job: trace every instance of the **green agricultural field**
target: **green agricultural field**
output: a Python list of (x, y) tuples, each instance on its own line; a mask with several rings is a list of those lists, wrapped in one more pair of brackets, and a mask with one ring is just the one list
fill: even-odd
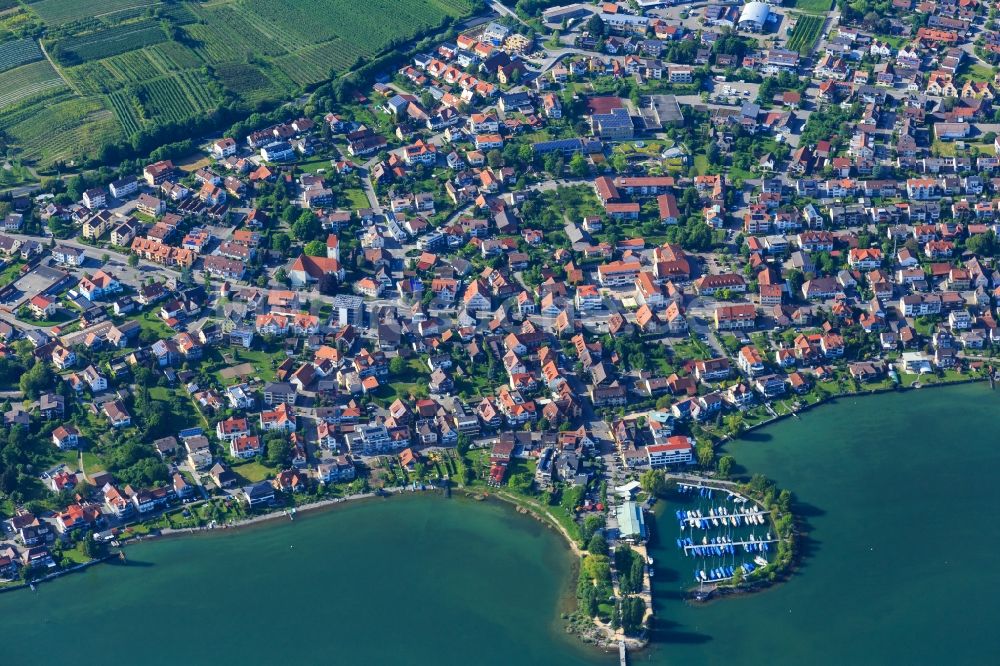
[(788, 49), (804, 54), (811, 52), (819, 38), (825, 21), (825, 17), (821, 16), (803, 14), (799, 16), (787, 44)]
[(832, 4), (832, 0), (796, 0), (794, 7), (799, 10), (810, 13), (824, 13), (830, 11)]
[(105, 108), (101, 100), (89, 98), (69, 97), (55, 103), (48, 102), (33, 109), (26, 117), (22, 116), (18, 122), (9, 126), (0, 118), (0, 126), (14, 144), (20, 148), (20, 156), (23, 160), (44, 164), (52, 164), (58, 161), (69, 161), (120, 136), (121, 128), (112, 113)]
[(53, 27), (58, 27), (68, 23), (91, 17), (107, 18), (119, 13), (136, 8), (144, 9), (152, 4), (159, 4), (141, 0), (41, 0), (30, 5), (30, 9), (44, 22)]
[[(105, 145), (126, 143), (169, 123), (180, 125), (209, 116), (225, 104), (250, 112), (261, 104), (272, 104), (297, 95), (352, 68), (360, 58), (370, 58), (395, 47), (420, 32), (440, 25), (445, 19), (467, 16), (472, 8), (471, 0), (369, 0), (361, 8), (349, 0), (174, 0), (162, 2), (147, 0), (31, 0), (9, 5), (15, 9), (0, 17), (0, 135), (6, 136), (12, 156), (44, 169), (56, 162), (95, 157)], [(41, 23), (46, 28), (41, 45), (31, 39), (14, 39), (14, 30)], [(43, 119), (53, 124), (35, 128)]]
[(6, 71), (35, 61), (42, 60), (44, 57), (36, 41), (32, 39), (18, 39), (6, 42), (0, 44), (0, 71)]
[(42, 95), (53, 90), (66, 87), (65, 83), (47, 61), (39, 61), (11, 69), (0, 74), (0, 109), (14, 106), (24, 100)]

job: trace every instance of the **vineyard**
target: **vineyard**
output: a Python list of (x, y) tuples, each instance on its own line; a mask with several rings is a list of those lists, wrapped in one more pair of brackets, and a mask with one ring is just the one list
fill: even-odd
[(173, 41), (166, 41), (146, 49), (147, 54), (153, 62), (162, 69), (169, 71), (198, 68), (205, 63), (188, 47)]
[(35, 97), (59, 88), (65, 87), (65, 83), (47, 61), (40, 61), (19, 67), (0, 73), (0, 109), (16, 105), (24, 100)]
[(162, 27), (158, 21), (146, 20), (133, 22), (83, 35), (64, 39), (58, 42), (61, 52), (70, 54), (79, 61), (98, 60), (151, 45), (165, 40), (166, 36)]
[(820, 36), (825, 20), (825, 16), (809, 15), (799, 15), (788, 41), (787, 48), (791, 50), (797, 51), (801, 54), (806, 54), (812, 51)]
[[(178, 124), (213, 113), (226, 101), (248, 109), (286, 99), (351, 69), (361, 57), (373, 57), (452, 17), (465, 17), (472, 9), (471, 0), (367, 0), (361, 8), (354, 0), (163, 0), (19, 0), (0, 0), (20, 7), (0, 17), (0, 130), (25, 161), (45, 168), (54, 162), (97, 152), (107, 143), (119, 143), (169, 123)], [(56, 63), (56, 70), (45, 59), (37, 41), (13, 38), (15, 23), (22, 34), (32, 29), (44, 29), (43, 46)], [(44, 122), (50, 131), (36, 130)]]
[(137, 8), (143, 10), (155, 3), (139, 0), (41, 0), (30, 5), (30, 9), (42, 20), (51, 27), (58, 27), (68, 23), (91, 17), (102, 17)]
[(216, 75), (222, 85), (244, 99), (253, 102), (275, 97), (284, 94), (279, 87), (262, 70), (257, 67), (240, 63), (232, 63), (217, 66), (215, 70)]
[(0, 72), (6, 71), (44, 58), (37, 42), (31, 39), (19, 39), (0, 44)]
[(217, 105), (220, 98), (213, 90), (217, 85), (204, 79), (199, 72), (182, 72), (176, 75), (157, 78), (111, 93), (108, 97), (112, 109), (121, 123), (127, 137), (149, 125), (165, 122), (181, 122), (195, 115), (212, 111)]
[(269, 43), (265, 36), (248, 23), (234, 10), (227, 5), (210, 9), (200, 9), (199, 14), (205, 22), (185, 27), (186, 32), (196, 40), (197, 44), (195, 50), (204, 60), (212, 62), (230, 62), (243, 61), (254, 52), (267, 56), (277, 56), (286, 52), (282, 49)]
[(107, 77), (111, 79), (113, 84), (123, 84), (139, 83), (160, 76), (166, 73), (159, 70), (147, 56), (145, 51), (131, 51), (101, 60), (99, 64), (104, 68)]
[(21, 114), (18, 122), (8, 125), (5, 118), (0, 115), (0, 128), (21, 150), (19, 157), (25, 161), (46, 164), (78, 158), (82, 155), (93, 155), (102, 145), (119, 137), (122, 129), (113, 115), (97, 99), (70, 97), (58, 103), (35, 107), (31, 113)]
[(275, 65), (299, 86), (308, 86), (329, 78), (331, 69), (341, 73), (349, 68), (354, 64), (359, 54), (348, 44), (341, 40), (334, 40), (326, 43), (304, 48), (294, 53), (275, 59)]
[(240, 0), (237, 4), (246, 17), (257, 16), (275, 32), (297, 37), (302, 44), (315, 44), (339, 38), (355, 48), (358, 55), (376, 53), (387, 47), (390, 43), (416, 31), (440, 24), (447, 15), (458, 16), (469, 10), (469, 5), (458, 0), (447, 3), (440, 0), (366, 0), (363, 11), (359, 11), (356, 3), (349, 0), (289, 0), (279, 3), (268, 0)]

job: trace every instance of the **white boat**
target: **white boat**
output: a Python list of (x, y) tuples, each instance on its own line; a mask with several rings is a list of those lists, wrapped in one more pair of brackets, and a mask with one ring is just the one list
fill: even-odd
[(766, 566), (768, 565), (768, 561), (763, 557), (758, 555), (754, 557), (754, 562), (758, 565), (762, 567)]

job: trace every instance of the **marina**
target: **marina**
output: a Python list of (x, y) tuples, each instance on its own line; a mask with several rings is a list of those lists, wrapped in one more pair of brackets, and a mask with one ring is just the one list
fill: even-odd
[(675, 510), (674, 515), (678, 522), (679, 534), (675, 542), (681, 553), (698, 561), (693, 573), (693, 580), (700, 585), (724, 582), (739, 576), (748, 576), (769, 564), (768, 553), (778, 541), (769, 530), (761, 537), (755, 529), (770, 525), (769, 512), (759, 506), (752, 500), (732, 490), (700, 483), (696, 484), (681, 482), (676, 487), (678, 504), (683, 507)]

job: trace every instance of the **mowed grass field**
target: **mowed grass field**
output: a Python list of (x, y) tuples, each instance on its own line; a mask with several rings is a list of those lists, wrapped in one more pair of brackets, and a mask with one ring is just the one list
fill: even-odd
[[(250, 111), (258, 104), (285, 100), (352, 68), (360, 58), (371, 58), (450, 18), (465, 17), (471, 10), (471, 0), (368, 0), (362, 4), (351, 0), (231, 0), (158, 2), (151, 0), (28, 0), (0, 18), (0, 128), (18, 157), (40, 167), (95, 154), (105, 144), (127, 141), (133, 134), (167, 123), (201, 118), (234, 98)], [(40, 44), (35, 40), (16, 39), (2, 29), (33, 21), (43, 23), (48, 29)], [(31, 131), (31, 116), (56, 122), (48, 131)], [(43, 46), (56, 68), (44, 58)]]
[(794, 7), (798, 10), (810, 13), (824, 13), (830, 11), (832, 4), (832, 0), (796, 0)]
[(787, 46), (790, 50), (797, 51), (801, 54), (806, 54), (812, 51), (816, 44), (819, 38), (826, 19), (825, 16), (815, 15), (803, 14), (798, 16), (797, 21), (789, 38)]

